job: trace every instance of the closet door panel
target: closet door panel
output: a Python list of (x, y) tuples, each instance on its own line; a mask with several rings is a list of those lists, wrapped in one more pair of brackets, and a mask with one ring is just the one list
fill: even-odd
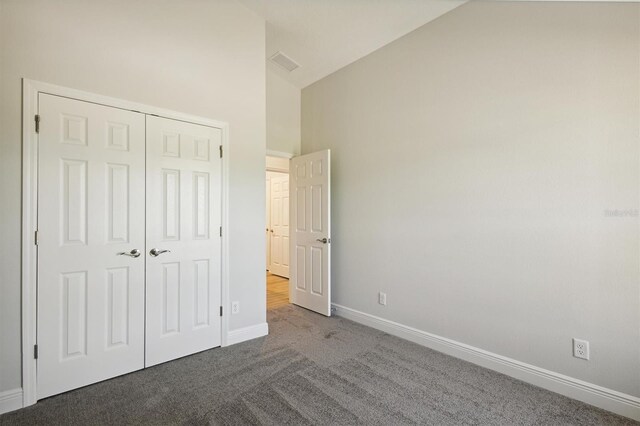
[(38, 337), (39, 357), (37, 361), (38, 379), (37, 397), (42, 398), (142, 368), (144, 364), (144, 257), (132, 255), (131, 250), (145, 251), (145, 121), (143, 114), (41, 93), (38, 99), (38, 110), (40, 114), (38, 188)]
[(221, 225), (221, 160), (217, 154), (221, 141), (220, 129), (152, 116), (147, 116), (147, 262), (146, 367), (204, 350), (219, 346), (221, 341), (221, 328), (219, 312), (221, 283), (221, 239), (218, 230)]

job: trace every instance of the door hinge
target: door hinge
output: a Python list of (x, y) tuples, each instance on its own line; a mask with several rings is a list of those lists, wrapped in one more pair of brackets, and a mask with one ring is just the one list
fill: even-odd
[(222, 228), (220, 225), (219, 230), (219, 236), (222, 237)]
[(221, 144), (219, 147), (219, 155), (221, 159), (223, 156), (223, 147)]
[(220, 306), (220, 316), (223, 316), (223, 308), (224, 307)]
[(39, 243), (38, 234), (39, 236), (37, 229), (34, 233), (34, 244), (37, 246)]
[(34, 345), (34, 359), (38, 359), (38, 345), (36, 345), (38, 344)]
[(35, 115), (35, 129), (36, 133), (39, 133), (40, 127), (40, 115)]

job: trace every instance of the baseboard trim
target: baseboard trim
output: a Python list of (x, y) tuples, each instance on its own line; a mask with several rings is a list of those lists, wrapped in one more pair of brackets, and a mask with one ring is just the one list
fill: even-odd
[(421, 345), (496, 371), (537, 386), (598, 407), (632, 419), (640, 421), (640, 398), (636, 397), (532, 365), (443, 337), (359, 311), (339, 305), (333, 304), (336, 315)]
[(227, 339), (227, 346), (239, 343), (268, 335), (268, 325), (267, 322), (255, 325), (239, 329), (229, 331)]
[(0, 414), (6, 413), (12, 411), (19, 409), (23, 407), (23, 392), (21, 388), (10, 390), (8, 391), (0, 392)]

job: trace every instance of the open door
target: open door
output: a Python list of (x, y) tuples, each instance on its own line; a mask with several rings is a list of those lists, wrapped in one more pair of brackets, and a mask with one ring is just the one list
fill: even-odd
[(330, 214), (330, 149), (292, 158), (290, 168), (290, 242), (291, 246), (290, 275), (290, 297), (292, 303), (327, 316), (331, 315), (330, 245), (331, 241)]

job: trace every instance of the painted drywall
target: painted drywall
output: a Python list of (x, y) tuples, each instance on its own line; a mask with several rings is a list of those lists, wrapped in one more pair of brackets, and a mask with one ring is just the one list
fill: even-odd
[(241, 313), (230, 317), (230, 328), (234, 330), (265, 322), (264, 242), (264, 194), (265, 134), (266, 130), (265, 35), (264, 21), (234, 1), (222, 0), (211, 2), (196, 0), (112, 0), (108, 2), (29, 0), (0, 0), (2, 11), (0, 18), (0, 174), (0, 236), (0, 391), (20, 387), (20, 324), (21, 78), (28, 78), (228, 122), (230, 126), (230, 192), (229, 196), (230, 282), (230, 299), (240, 301)]
[[(640, 396), (639, 178), (640, 64), (640, 4), (613, 3), (470, 2), (303, 90), (302, 99), (302, 152), (307, 153), (328, 148), (332, 150), (332, 264), (333, 302), (338, 304), (634, 396)], [(590, 340), (591, 361), (572, 358), (572, 337)], [(378, 291), (387, 292), (387, 307), (377, 304)]]
[[(274, 172), (288, 173), (290, 160), (287, 158), (268, 156), (266, 158), (266, 170)], [(269, 171), (266, 175), (269, 176)]]
[(267, 66), (266, 79), (267, 105), (267, 131), (266, 142), (268, 150), (296, 155), (300, 154), (301, 115), (301, 90), (284, 79), (271, 69), (271, 66)]

